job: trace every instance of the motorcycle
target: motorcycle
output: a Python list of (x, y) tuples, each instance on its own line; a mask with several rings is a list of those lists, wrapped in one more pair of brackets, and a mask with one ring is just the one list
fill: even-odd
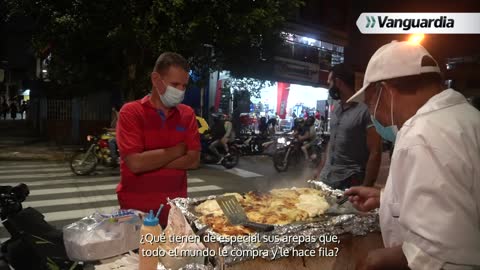
[(265, 149), (275, 142), (271, 139), (265, 136), (258, 135), (253, 132), (249, 134), (236, 139), (234, 143), (241, 155), (257, 155), (264, 154)]
[[(222, 159), (221, 165), (228, 169), (233, 168), (238, 165), (240, 154), (236, 146), (233, 142), (227, 143), (229, 151), (230, 152), (226, 153), (223, 147), (219, 147), (219, 153), (225, 156), (223, 160)], [(214, 141), (208, 134), (202, 134), (201, 139), (201, 144), (202, 148), (201, 155), (201, 162), (205, 164), (216, 164), (219, 162), (219, 158), (209, 149), (209, 145)]]
[[(302, 144), (297, 138), (293, 137), (281, 137), (276, 141), (280, 146), (273, 155), (273, 162), (275, 169), (279, 172), (286, 172), (290, 165), (294, 167), (301, 163), (305, 159), (303, 151), (301, 149)], [(323, 134), (316, 138), (318, 139), (311, 146), (308, 151), (310, 160), (308, 161), (310, 166), (313, 167), (317, 166), (320, 162), (322, 157), (322, 153), (325, 148), (326, 144), (326, 138)]]
[[(87, 136), (87, 141), (89, 145), (86, 151), (82, 150), (73, 155), (70, 161), (70, 168), (74, 174), (82, 176), (91, 174), (99, 163), (107, 167), (114, 168), (119, 167), (119, 158), (116, 159), (112, 158), (111, 152), (109, 146), (109, 140), (115, 137), (115, 132), (111, 132), (107, 131), (99, 136), (93, 136), (91, 135)], [(117, 147), (117, 157), (119, 156)]]
[(29, 194), (29, 188), (24, 184), (20, 184), (14, 187), (10, 186), (0, 186), (0, 217), (5, 228), (11, 237), (1, 244), (0, 265), (0, 270), (4, 270), (11, 269), (10, 266), (17, 270), (29, 270), (33, 269), (44, 270), (65, 269), (78, 270), (83, 269), (83, 266), (68, 259), (63, 240), (62, 231), (57, 229), (45, 221), (43, 215), (35, 209), (30, 207), (23, 209), (22, 204)]

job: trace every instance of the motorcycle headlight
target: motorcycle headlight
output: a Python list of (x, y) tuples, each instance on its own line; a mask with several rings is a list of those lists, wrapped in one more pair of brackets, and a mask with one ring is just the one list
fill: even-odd
[(285, 144), (286, 143), (286, 139), (282, 137), (283, 138), (278, 138), (277, 141), (277, 143), (281, 144)]

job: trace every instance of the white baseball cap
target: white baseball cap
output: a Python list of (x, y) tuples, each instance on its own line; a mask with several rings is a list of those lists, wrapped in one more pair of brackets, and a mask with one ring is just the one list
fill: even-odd
[[(363, 102), (365, 97), (365, 91), (371, 83), (389, 79), (422, 74), (423, 73), (441, 73), (438, 64), (424, 47), (420, 45), (405, 41), (401, 42), (397, 41), (392, 41), (392, 42), (382, 46), (372, 56), (367, 66), (364, 78), (363, 87), (354, 94), (347, 102)], [(427, 56), (434, 61), (435, 65), (422, 66), (422, 61), (426, 55)]]

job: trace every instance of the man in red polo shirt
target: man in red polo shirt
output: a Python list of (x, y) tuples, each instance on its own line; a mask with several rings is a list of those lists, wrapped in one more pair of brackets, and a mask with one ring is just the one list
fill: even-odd
[[(187, 179), (186, 170), (197, 168), (199, 164), (201, 148), (195, 114), (191, 107), (181, 104), (189, 79), (189, 67), (187, 61), (179, 54), (167, 52), (160, 55), (151, 74), (152, 90), (151, 94), (142, 99), (125, 104), (120, 111), (117, 127), (117, 141), (121, 156), (121, 181), (116, 190), (121, 209), (136, 209), (146, 212), (152, 209), (156, 209), (169, 198), (187, 197)], [(163, 211), (160, 220), (162, 224), (166, 224), (168, 211)]]

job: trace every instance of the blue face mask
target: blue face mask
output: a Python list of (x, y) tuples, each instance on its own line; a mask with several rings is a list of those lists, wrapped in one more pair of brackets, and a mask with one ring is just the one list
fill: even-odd
[(393, 95), (390, 96), (392, 96), (391, 105), (391, 115), (392, 125), (386, 127), (381, 124), (375, 117), (376, 112), (379, 102), (381, 94), (383, 87), (379, 92), (378, 97), (374, 111), (374, 115), (370, 117), (377, 131), (382, 138), (388, 141), (395, 143), (396, 137), (397, 131), (398, 133), (398, 128), (397, 126), (393, 124)]

